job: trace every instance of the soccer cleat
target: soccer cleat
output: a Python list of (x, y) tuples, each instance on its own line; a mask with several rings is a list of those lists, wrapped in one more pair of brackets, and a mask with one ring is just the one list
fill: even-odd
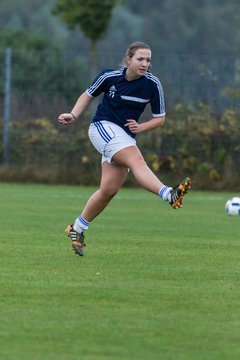
[(72, 225), (68, 225), (65, 231), (71, 239), (72, 243), (72, 250), (77, 254), (81, 256), (84, 256), (84, 252), (83, 248), (86, 246), (84, 242), (84, 236), (83, 232), (79, 233), (73, 229), (73, 223)]
[(187, 195), (188, 190), (190, 190), (191, 186), (191, 182), (190, 178), (187, 177), (178, 185), (171, 190), (171, 199), (169, 202), (172, 208), (176, 209), (182, 207), (183, 198), (186, 193)]

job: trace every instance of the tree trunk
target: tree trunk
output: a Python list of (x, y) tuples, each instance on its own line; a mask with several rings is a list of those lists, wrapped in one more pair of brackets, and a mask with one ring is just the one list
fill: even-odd
[(91, 80), (92, 80), (96, 77), (97, 73), (97, 43), (95, 41), (91, 41), (90, 48), (90, 72)]

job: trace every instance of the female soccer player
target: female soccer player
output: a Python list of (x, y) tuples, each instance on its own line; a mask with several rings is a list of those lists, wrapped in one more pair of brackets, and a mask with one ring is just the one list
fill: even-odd
[[(96, 77), (92, 84), (78, 99), (71, 112), (61, 114), (57, 120), (62, 124), (67, 125), (77, 120), (94, 98), (103, 93), (103, 98), (96, 111), (89, 128), (89, 137), (93, 145), (102, 156), (102, 171), (99, 189), (89, 198), (82, 212), (72, 225), (68, 225), (66, 231), (72, 242), (73, 250), (82, 257), (84, 254), (84, 231), (88, 229), (90, 222), (96, 218), (104, 209), (122, 186), (130, 169), (139, 185), (168, 202), (175, 209), (182, 207), (183, 196), (190, 190), (190, 178), (187, 178), (174, 188), (164, 185), (155, 175), (147, 165), (136, 143), (135, 137), (139, 133), (153, 130), (163, 125), (165, 121), (165, 104), (163, 90), (159, 79), (149, 72), (151, 61), (151, 49), (147, 44), (140, 42), (135, 42), (128, 47), (124, 59), (126, 66), (115, 70), (105, 70)], [(140, 117), (149, 102), (152, 112), (152, 118), (140, 124), (138, 122)]]

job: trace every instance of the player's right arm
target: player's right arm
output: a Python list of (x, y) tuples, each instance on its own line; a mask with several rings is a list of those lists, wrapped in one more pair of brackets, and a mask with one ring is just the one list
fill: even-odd
[(64, 113), (60, 115), (59, 114), (58, 121), (61, 123), (65, 125), (74, 122), (85, 110), (91, 102), (93, 99), (93, 97), (89, 96), (87, 92), (84, 92), (78, 99), (72, 110), (68, 113)]
[(92, 84), (78, 99), (71, 112), (62, 114), (58, 117), (58, 121), (64, 125), (69, 124), (75, 121), (84, 111), (88, 106), (93, 99), (101, 94), (106, 89), (106, 85), (108, 77), (108, 73), (105, 69), (101, 74), (96, 77)]

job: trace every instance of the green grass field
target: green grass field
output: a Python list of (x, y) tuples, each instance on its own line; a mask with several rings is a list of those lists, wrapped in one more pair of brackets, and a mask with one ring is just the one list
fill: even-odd
[(1, 282), (0, 295), (0, 358), (4, 360), (118, 360), (156, 360), (221, 360), (240, 359), (240, 217), (229, 217), (225, 214), (224, 205), (231, 193), (193, 192), (186, 196), (183, 209), (172, 210), (168, 204), (141, 189), (122, 189), (102, 215), (94, 221), (86, 234), (86, 257), (80, 257), (72, 253), (70, 241), (64, 233), (65, 226), (74, 220), (81, 210), (93, 188), (69, 186), (27, 185), (0, 183), (0, 212), (1, 216), (0, 241), (1, 258), (0, 265)]

